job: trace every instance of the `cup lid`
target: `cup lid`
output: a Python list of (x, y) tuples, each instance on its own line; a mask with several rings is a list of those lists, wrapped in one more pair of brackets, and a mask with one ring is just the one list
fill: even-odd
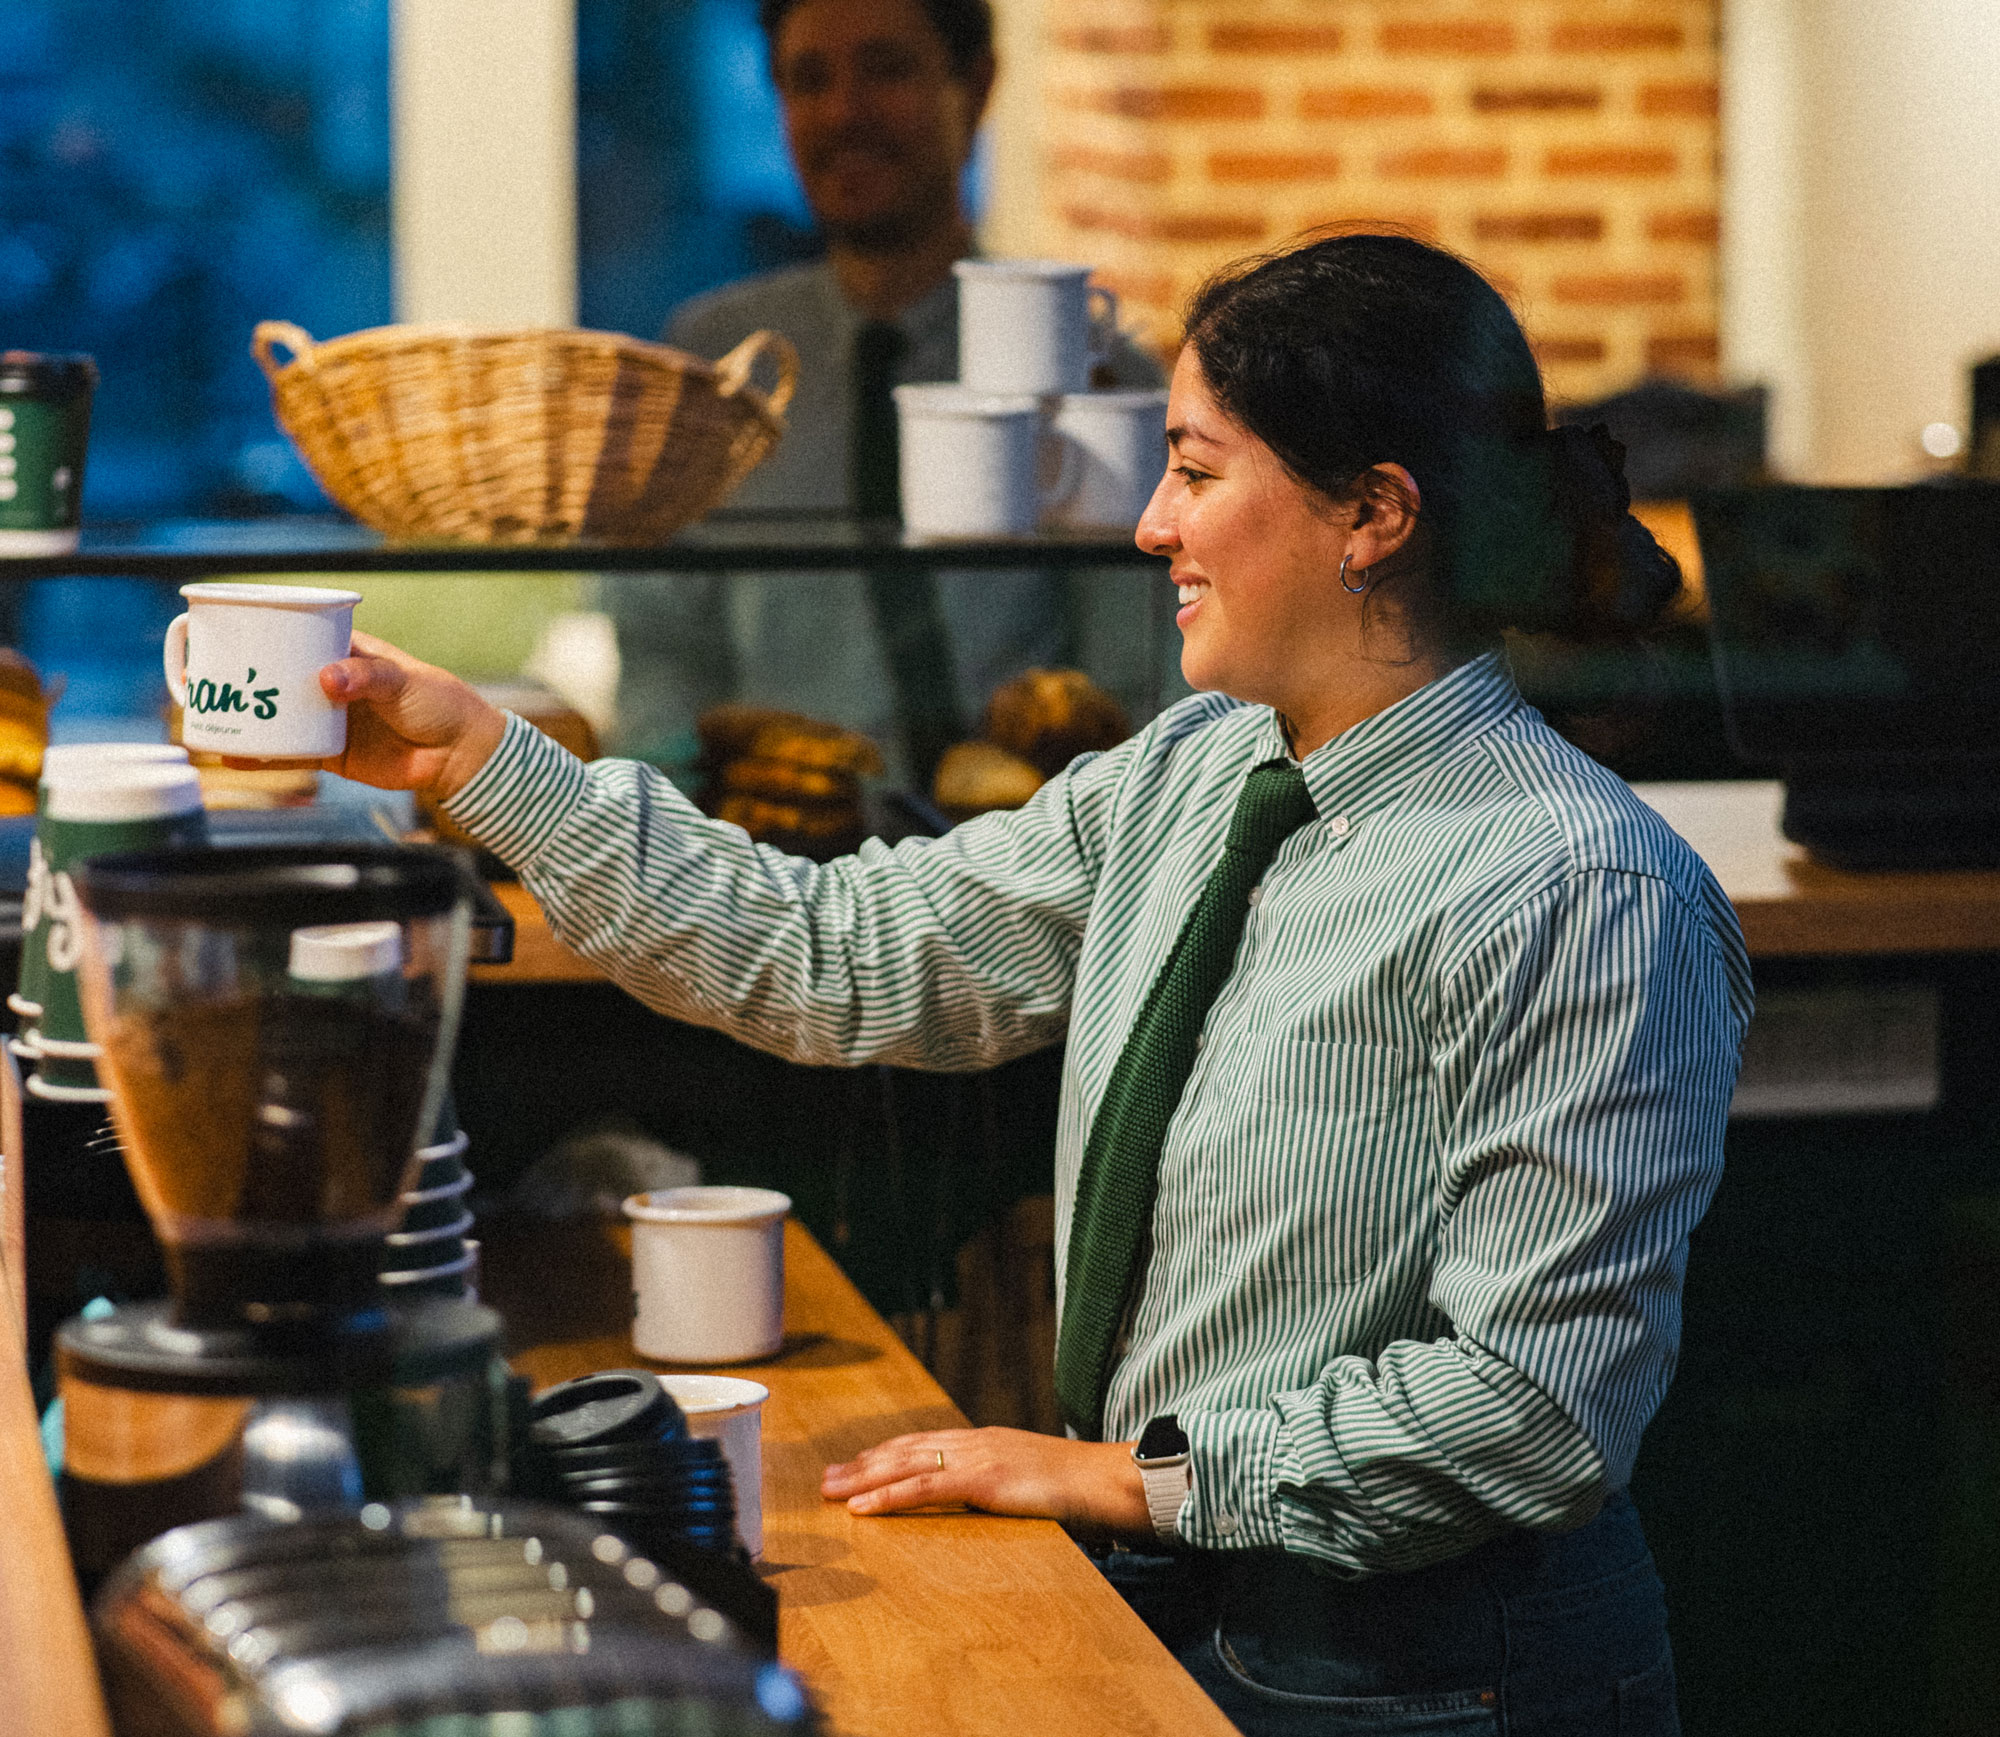
[(225, 581), (191, 583), (180, 587), (180, 595), (191, 602), (214, 602), (258, 605), (282, 608), (313, 610), (361, 604), (363, 597), (356, 591), (318, 587)]
[(151, 764), (175, 765), (188, 763), (188, 750), (184, 747), (166, 742), (86, 742), (54, 744), (44, 748), (42, 782), (55, 782), (55, 775), (68, 776), (73, 769), (79, 774), (90, 767)]
[(1061, 414), (1081, 410), (1130, 411), (1144, 409), (1156, 409), (1163, 413), (1169, 401), (1169, 392), (1164, 388), (1127, 388), (1098, 390), (1062, 394), (1059, 401)]
[(747, 1408), (763, 1404), (769, 1397), (769, 1389), (758, 1382), (736, 1377), (661, 1372), (657, 1379), (685, 1415), (692, 1416)]
[(54, 821), (108, 823), (181, 816), (199, 811), (203, 803), (198, 773), (188, 763), (143, 764), (86, 761), (44, 770), (47, 818)]
[(994, 259), (964, 259), (954, 262), (952, 270), (959, 278), (1087, 278), (1095, 268), (1087, 264), (1046, 259), (998, 258)]
[(1029, 394), (997, 393), (964, 386), (954, 382), (905, 384), (893, 387), (893, 396), (901, 409), (935, 415), (976, 417), (1040, 415), (1040, 400)]
[(67, 397), (94, 388), (99, 377), (93, 357), (82, 353), (48, 353), (19, 350), (0, 351), (0, 395), (21, 397), (52, 396)]
[(729, 1225), (760, 1222), (785, 1216), (793, 1206), (790, 1198), (774, 1190), (737, 1186), (691, 1186), (634, 1194), (622, 1203), (626, 1217), (644, 1222)]

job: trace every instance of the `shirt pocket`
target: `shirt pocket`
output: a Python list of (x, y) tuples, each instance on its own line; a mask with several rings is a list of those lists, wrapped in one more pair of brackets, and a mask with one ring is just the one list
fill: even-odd
[(1213, 1172), (1216, 1240), (1230, 1272), (1253, 1283), (1325, 1287), (1361, 1280), (1421, 1229), (1429, 1198), (1425, 1154), (1432, 1086), (1425, 1057), (1388, 1046), (1282, 1037), (1270, 1041), (1245, 1065), (1231, 1094), (1227, 1146)]

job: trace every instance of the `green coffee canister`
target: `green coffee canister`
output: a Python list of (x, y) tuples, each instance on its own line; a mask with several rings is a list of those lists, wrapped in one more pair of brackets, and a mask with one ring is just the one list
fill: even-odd
[(28, 902), (33, 918), (24, 954), (21, 996), (43, 1010), (29, 1045), (36, 1054), (36, 1075), (27, 1082), (30, 1093), (47, 1098), (99, 1098), (94, 1059), (98, 1053), (84, 1026), (76, 974), (82, 948), (82, 914), (69, 873), (82, 860), (99, 854), (205, 844), (206, 830), (198, 774), (188, 765), (96, 765), (47, 783), (31, 860)]
[(0, 352), (0, 556), (63, 554), (77, 547), (83, 481), (93, 394), (98, 376), (93, 359), (82, 354), (53, 354), (11, 350)]

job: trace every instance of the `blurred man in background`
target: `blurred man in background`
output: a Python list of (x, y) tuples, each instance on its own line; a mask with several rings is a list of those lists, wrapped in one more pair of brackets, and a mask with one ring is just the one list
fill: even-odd
[[(760, 12), (792, 157), (827, 250), (823, 260), (750, 279), (686, 303), (667, 324), (666, 341), (707, 358), (718, 357), (760, 328), (783, 332), (800, 352), (800, 375), (784, 441), (728, 503), (735, 508), (833, 512), (892, 522), (898, 515), (895, 384), (957, 377), (957, 299), (951, 264), (975, 250), (961, 187), (996, 76), (989, 0), (763, 0)], [(1064, 656), (1060, 581), (1041, 573), (769, 575), (629, 581), (613, 587), (626, 677), (620, 699), (627, 751), (665, 759), (704, 706), (735, 695), (832, 718), (878, 738), (897, 772), (920, 779), (1001, 679)], [(1150, 358), (1123, 341), (1097, 384), (1157, 386), (1162, 374)]]

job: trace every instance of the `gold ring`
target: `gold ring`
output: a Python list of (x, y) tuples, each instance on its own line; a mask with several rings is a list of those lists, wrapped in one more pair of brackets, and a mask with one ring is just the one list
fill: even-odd
[(942, 1450), (936, 1450), (937, 1468), (940, 1472), (945, 1469), (945, 1457)]

